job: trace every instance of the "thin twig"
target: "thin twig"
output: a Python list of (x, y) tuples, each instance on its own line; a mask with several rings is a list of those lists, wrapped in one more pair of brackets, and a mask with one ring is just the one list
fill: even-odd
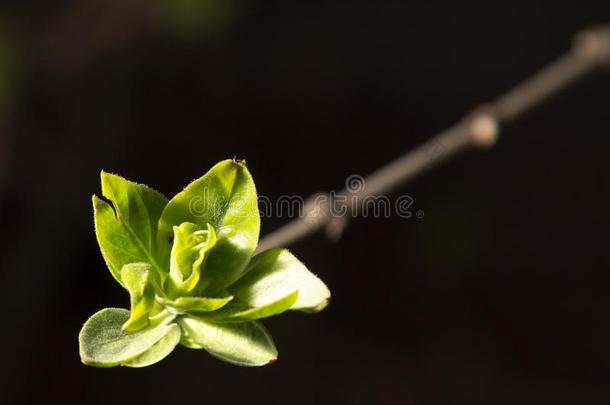
[[(610, 26), (602, 26), (586, 30), (576, 36), (572, 49), (534, 75), (492, 102), (477, 108), (452, 127), (437, 135), (418, 147), (379, 169), (364, 179), (366, 186), (357, 192), (345, 189), (335, 195), (334, 201), (314, 195), (305, 206), (304, 215), (300, 218), (296, 219), (264, 237), (259, 244), (258, 251), (280, 246), (286, 246), (326, 227), (327, 235), (336, 237), (340, 235), (349, 217), (357, 216), (358, 212), (366, 198), (389, 193), (433, 167), (462, 152), (474, 148), (485, 149), (494, 145), (497, 139), (500, 126), (516, 119), (600, 67), (610, 67)], [(342, 217), (331, 212), (331, 202), (335, 212), (346, 212)]]

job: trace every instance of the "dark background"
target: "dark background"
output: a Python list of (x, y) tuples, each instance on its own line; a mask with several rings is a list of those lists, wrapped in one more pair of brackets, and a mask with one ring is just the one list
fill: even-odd
[[(461, 156), (402, 189), (426, 215), (421, 219), (361, 219), (353, 221), (339, 244), (330, 244), (320, 234), (291, 246), (293, 251), (329, 284), (334, 302), (318, 316), (292, 313), (266, 321), (280, 352), (280, 360), (267, 368), (243, 369), (220, 362), (201, 352), (180, 347), (161, 363), (145, 369), (95, 369), (80, 364), (76, 334), (89, 315), (106, 306), (128, 306), (128, 297), (107, 272), (94, 237), (90, 196), (99, 192), (99, 170), (105, 169), (153, 186), (171, 196), (222, 158), (246, 157), (261, 194), (272, 197), (341, 189), (348, 174), (365, 175), (458, 120), (471, 107), (495, 97), (568, 49), (573, 34), (585, 26), (608, 22), (610, 2), (488, 2), (436, 4), (427, 2), (369, 1), (322, 2), (207, 0), (42, 1), (2, 1), (0, 8), (0, 278), (2, 301), (0, 402), (4, 404), (57, 402), (100, 403), (220, 403), (309, 404), (313, 403), (498, 404), (607, 404), (610, 399), (610, 342), (608, 289), (610, 204), (608, 74), (595, 74), (505, 129), (496, 149)], [(286, 222), (288, 218), (265, 218), (263, 235)]]

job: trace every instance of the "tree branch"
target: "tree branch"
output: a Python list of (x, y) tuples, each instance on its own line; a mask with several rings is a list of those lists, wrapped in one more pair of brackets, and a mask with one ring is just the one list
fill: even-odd
[[(324, 228), (330, 238), (339, 238), (349, 217), (357, 216), (365, 198), (389, 193), (437, 165), (460, 153), (473, 148), (485, 149), (495, 145), (501, 125), (513, 121), (576, 82), (583, 77), (602, 67), (610, 68), (610, 26), (601, 26), (586, 30), (576, 36), (571, 50), (531, 77), (499, 97), (491, 103), (478, 107), (468, 114), (458, 123), (402, 156), (379, 169), (364, 179), (366, 187), (355, 193), (345, 189), (338, 193), (332, 202), (329, 195), (316, 195), (311, 197), (305, 205), (303, 216), (292, 221), (261, 239), (257, 252), (271, 248), (288, 245)], [(336, 211), (345, 212), (345, 215), (337, 216)]]

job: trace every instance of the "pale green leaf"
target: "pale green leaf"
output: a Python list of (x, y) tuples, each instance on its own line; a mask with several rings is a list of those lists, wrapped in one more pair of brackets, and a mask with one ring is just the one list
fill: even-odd
[(204, 230), (208, 223), (215, 228), (217, 235), (217, 244), (209, 253), (205, 270), (201, 276), (200, 285), (200, 295), (212, 294), (225, 289), (241, 276), (258, 243), (260, 224), (257, 198), (254, 183), (245, 163), (226, 160), (217, 164), (201, 178), (192, 182), (181, 192), (171, 199), (163, 211), (159, 223), (158, 239), (161, 243), (174, 226), (187, 222), (194, 223)]
[(151, 365), (160, 361), (171, 353), (180, 341), (181, 333), (181, 328), (176, 324), (174, 323), (169, 325), (169, 329), (166, 335), (162, 337), (159, 341), (143, 353), (134, 359), (121, 365), (135, 368), (139, 368)]
[(289, 309), (300, 310), (306, 312), (317, 312), (325, 308), (330, 299), (330, 291), (322, 281), (312, 273), (293, 255), (288, 250), (276, 248), (268, 250), (259, 254), (253, 258), (249, 265), (246, 274), (227, 290), (235, 297), (234, 303), (240, 303), (251, 308), (264, 307), (281, 299), (298, 290), (298, 296)]
[(209, 223), (206, 230), (202, 229), (197, 224), (186, 222), (173, 227), (174, 239), (170, 259), (170, 276), (167, 283), (167, 293), (172, 297), (191, 294), (198, 284), (207, 254), (216, 244), (216, 234), (214, 229)]
[(91, 316), (83, 326), (79, 335), (79, 348), (81, 360), (84, 364), (101, 367), (111, 367), (127, 363), (141, 355), (171, 331), (173, 316), (161, 316), (153, 321), (149, 327), (134, 333), (124, 332), (121, 327), (129, 318), (129, 310), (114, 308), (106, 308)]
[(112, 205), (93, 195), (93, 200), (96, 234), (98, 242), (104, 258), (114, 277), (121, 283), (120, 272), (125, 264), (136, 262), (150, 262), (162, 277), (168, 262), (170, 248), (170, 244), (167, 239), (157, 238), (157, 226), (161, 213), (167, 202), (166, 197), (144, 185), (131, 182), (119, 176), (103, 172), (101, 176), (103, 196), (109, 200)]
[(153, 287), (150, 282), (152, 267), (149, 263), (131, 263), (123, 266), (121, 273), (121, 280), (130, 293), (130, 302), (131, 306), (130, 317), (122, 327), (125, 332), (135, 332), (148, 326), (149, 322), (148, 317), (154, 303), (155, 292)]
[(263, 325), (256, 321), (217, 324), (192, 316), (183, 316), (177, 320), (182, 329), (182, 338), (181, 343), (190, 348), (204, 349), (215, 357), (230, 363), (241, 366), (262, 366), (277, 360), (277, 351), (270, 335)]
[(238, 321), (262, 319), (276, 315), (290, 309), (294, 305), (298, 298), (299, 292), (295, 290), (291, 293), (272, 302), (256, 307), (252, 307), (236, 300), (221, 308), (220, 310), (209, 313), (200, 315), (206, 319), (218, 322), (234, 322)]
[(167, 308), (167, 310), (173, 313), (180, 314), (190, 312), (208, 312), (215, 311), (221, 308), (231, 301), (234, 298), (231, 296), (227, 296), (225, 297), (214, 298), (200, 297), (181, 297), (173, 300), (161, 297), (157, 297), (157, 301)]

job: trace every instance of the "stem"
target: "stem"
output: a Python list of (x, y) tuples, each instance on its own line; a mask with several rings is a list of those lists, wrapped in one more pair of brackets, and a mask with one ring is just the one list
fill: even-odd
[(485, 149), (494, 145), (497, 139), (500, 126), (513, 121), (542, 103), (556, 95), (562, 90), (601, 67), (610, 67), (610, 26), (600, 26), (583, 31), (575, 37), (572, 49), (531, 77), (488, 104), (478, 107), (456, 124), (409, 152), (379, 169), (364, 179), (366, 187), (356, 194), (345, 189), (338, 193), (333, 203), (335, 208), (344, 208), (345, 216), (331, 215), (330, 198), (319, 198), (311, 197), (305, 207), (303, 217), (294, 220), (269, 234), (260, 241), (257, 252), (280, 246), (285, 246), (295, 242), (325, 227), (327, 235), (332, 238), (338, 238), (346, 225), (348, 216), (356, 216), (365, 198), (391, 192), (437, 165), (460, 153), (473, 148)]

